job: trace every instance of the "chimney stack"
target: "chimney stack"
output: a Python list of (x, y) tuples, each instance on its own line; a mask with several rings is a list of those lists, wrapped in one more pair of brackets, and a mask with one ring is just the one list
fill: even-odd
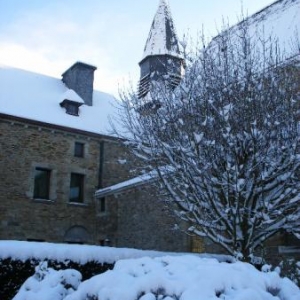
[(66, 85), (70, 89), (74, 90), (84, 101), (86, 105), (91, 106), (93, 105), (93, 88), (94, 76), (94, 72), (97, 68), (95, 66), (89, 65), (81, 62), (77, 62), (62, 74), (62, 80)]

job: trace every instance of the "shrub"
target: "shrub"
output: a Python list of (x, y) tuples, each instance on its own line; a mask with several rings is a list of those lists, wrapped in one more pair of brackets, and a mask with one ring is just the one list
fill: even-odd
[(285, 276), (292, 280), (293, 282), (299, 286), (300, 286), (300, 262), (293, 258), (286, 258), (280, 263), (280, 267), (282, 271), (280, 275)]
[[(34, 259), (29, 259), (24, 261), (16, 259), (9, 258), (0, 260), (0, 280), (2, 288), (0, 290), (0, 300), (10, 300), (13, 298), (27, 278), (31, 277), (35, 272), (35, 267), (39, 265), (41, 261)], [(102, 263), (90, 261), (85, 264), (81, 264), (70, 260), (63, 261), (51, 260), (47, 260), (48, 266), (49, 267), (57, 270), (74, 269), (78, 271), (82, 274), (82, 280), (88, 279), (97, 274), (104, 273), (104, 272), (113, 268), (114, 264)]]

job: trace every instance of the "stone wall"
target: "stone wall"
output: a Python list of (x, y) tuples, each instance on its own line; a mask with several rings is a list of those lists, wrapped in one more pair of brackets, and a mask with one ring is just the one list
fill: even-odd
[[(191, 250), (191, 245), (190, 238), (176, 227), (176, 221), (162, 200), (158, 197), (154, 187), (148, 186), (144, 186), (138, 189), (133, 189), (126, 193), (119, 196), (118, 198), (118, 227), (117, 244), (121, 247), (130, 247), (131, 245), (135, 245), (134, 247), (141, 249), (146, 249), (166, 251), (187, 252)], [(110, 199), (114, 197), (115, 196), (111, 196)]]
[[(38, 240), (52, 242), (80, 242), (92, 244), (183, 252), (191, 251), (216, 253), (225, 252), (219, 247), (206, 240), (202, 240), (196, 237), (189, 237), (174, 226), (178, 221), (173, 218), (153, 186), (143, 186), (139, 188), (134, 188), (120, 195), (110, 196), (103, 200), (94, 198), (95, 191), (101, 187), (107, 187), (126, 180), (135, 176), (139, 173), (139, 165), (136, 160), (118, 140), (98, 135), (81, 132), (16, 118), (1, 118), (0, 123), (0, 239), (29, 240)], [(267, 243), (257, 255), (265, 258), (272, 263), (277, 263), (285, 256), (299, 256), (300, 245), (294, 241), (289, 241), (286, 234), (278, 234)], [(36, 166), (51, 169), (50, 200), (39, 200), (33, 198), (34, 184), (34, 175)], [(73, 172), (85, 175), (84, 194), (84, 202), (79, 204), (69, 203), (70, 175)], [(76, 141), (84, 144), (85, 153), (83, 158), (74, 156), (74, 145)]]
[[(106, 210), (101, 212), (94, 198), (94, 193), (99, 185), (100, 149), (101, 137), (97, 138), (84, 134), (73, 133), (67, 130), (54, 129), (45, 125), (32, 124), (21, 121), (2, 120), (0, 123), (0, 225), (0, 239), (41, 240), (52, 242), (64, 242), (65, 234), (72, 228), (80, 228), (86, 231), (88, 239), (86, 243), (97, 244), (108, 235), (113, 237), (116, 229), (116, 200), (106, 204)], [(33, 198), (35, 167), (49, 168), (51, 171), (50, 200), (38, 200)], [(84, 186), (84, 202), (76, 204), (69, 201), (70, 176), (71, 172), (79, 173), (85, 175)], [(85, 154), (83, 158), (74, 157), (74, 142), (84, 142)], [(102, 170), (103, 177), (107, 179), (106, 169), (111, 170), (108, 162)], [(119, 176), (122, 176), (122, 169), (119, 169)]]
[(284, 231), (280, 231), (274, 236), (265, 242), (264, 246), (261, 250), (261, 254), (266, 261), (274, 266), (278, 266), (280, 262), (286, 259), (293, 258), (300, 262), (300, 240), (296, 238), (293, 234)]
[[(190, 251), (190, 238), (174, 228), (175, 220), (169, 216), (167, 211), (152, 187), (131, 190), (117, 197), (112, 196), (102, 200), (93, 198), (97, 188), (110, 186), (136, 176), (139, 172), (138, 164), (136, 160), (118, 140), (98, 135), (81, 132), (37, 122), (28, 121), (20, 118), (0, 118), (0, 239), (27, 240), (33, 240), (53, 242), (80, 242), (84, 243), (169, 251)], [(34, 199), (34, 176), (36, 167), (51, 169), (50, 192), (49, 199), (45, 200)], [(71, 172), (85, 175), (84, 194), (84, 202), (75, 204), (69, 202), (70, 178)], [(74, 157), (74, 145), (76, 141), (84, 144), (84, 158)]]

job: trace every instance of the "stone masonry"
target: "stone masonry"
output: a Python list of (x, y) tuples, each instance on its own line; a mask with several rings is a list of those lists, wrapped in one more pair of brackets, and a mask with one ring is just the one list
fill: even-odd
[[(94, 197), (94, 191), (99, 185), (100, 178), (108, 182), (107, 175), (102, 168), (103, 175), (99, 174), (100, 167), (100, 143), (107, 143), (100, 137), (92, 137), (87, 134), (47, 127), (41, 123), (32, 125), (22, 121), (2, 120), (0, 124), (0, 183), (1, 198), (0, 205), (0, 216), (1, 220), (0, 239), (35, 240), (40, 240), (52, 242), (64, 242), (64, 236), (67, 231), (74, 226), (79, 226), (86, 229), (89, 237), (87, 243), (96, 244), (108, 235), (113, 237), (116, 229), (116, 204), (114, 200), (106, 204), (106, 212), (99, 212)], [(34, 171), (36, 167), (45, 167), (52, 170), (49, 200), (33, 200)], [(71, 171), (85, 175), (84, 194), (84, 202), (79, 204), (69, 203), (68, 198)], [(76, 140), (85, 144), (85, 154), (83, 158), (74, 157), (74, 144)], [(108, 177), (115, 167), (106, 161), (105, 168), (110, 169)], [(122, 167), (116, 173), (122, 177)]]
[[(161, 250), (166, 251), (190, 251), (190, 239), (179, 231), (174, 231), (174, 219), (168, 215), (163, 203), (158, 200), (152, 188), (134, 189), (122, 195), (111, 196), (104, 199), (95, 199), (94, 194), (97, 189), (115, 184), (134, 177), (137, 164), (121, 142), (113, 138), (76, 130), (4, 115), (0, 115), (0, 239), (58, 242), (67, 242)], [(34, 187), (34, 173), (36, 167), (51, 169), (50, 190), (50, 199), (44, 200), (34, 199), (33, 195)], [(83, 174), (85, 178), (84, 183), (84, 203), (69, 203), (70, 176), (72, 172)], [(85, 153), (83, 158), (74, 156), (74, 145), (76, 141), (84, 144)]]

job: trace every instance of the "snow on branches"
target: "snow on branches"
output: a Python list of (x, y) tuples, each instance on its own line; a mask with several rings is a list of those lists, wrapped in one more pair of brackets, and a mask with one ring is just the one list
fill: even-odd
[(298, 169), (300, 164), (298, 123), (299, 117), (299, 67), (281, 55), (278, 47), (272, 38), (265, 39), (257, 33), (251, 35), (245, 21), (238, 29), (225, 31), (194, 55), (193, 61), (188, 67), (180, 85), (175, 89), (168, 88), (164, 79), (153, 85), (147, 99), (148, 103), (159, 103), (154, 110), (145, 105), (145, 99), (140, 99), (133, 93), (124, 93), (122, 97), (124, 112), (123, 124), (131, 134), (130, 142), (133, 152), (144, 160), (146, 168), (155, 168), (159, 174), (164, 167), (171, 168), (173, 172), (163, 172), (160, 177), (160, 181), (177, 216), (188, 223), (190, 232), (199, 236), (205, 236), (222, 246), (231, 254), (241, 254), (246, 259), (266, 240), (283, 229), (299, 235), (300, 201), (300, 189)]

